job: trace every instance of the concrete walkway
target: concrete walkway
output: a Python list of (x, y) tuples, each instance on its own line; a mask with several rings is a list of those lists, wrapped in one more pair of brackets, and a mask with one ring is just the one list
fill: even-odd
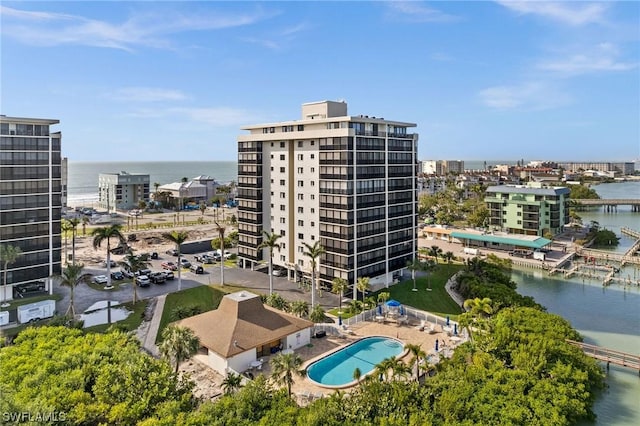
[(146, 335), (144, 336), (143, 347), (149, 353), (156, 357), (160, 356), (159, 350), (155, 343), (158, 331), (164, 308), (165, 301), (166, 299), (166, 295), (159, 295), (157, 299), (156, 305), (154, 311), (153, 316), (147, 329)]

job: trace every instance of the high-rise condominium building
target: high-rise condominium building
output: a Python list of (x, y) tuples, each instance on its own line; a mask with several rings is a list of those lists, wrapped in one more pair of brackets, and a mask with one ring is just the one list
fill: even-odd
[(311, 259), (305, 255), (305, 244), (312, 245), (317, 242), (327, 251), (317, 260), (320, 283), (329, 286), (335, 277), (345, 278), (352, 286), (358, 277), (369, 277), (373, 287), (391, 284), (414, 256), (416, 250), (417, 198), (416, 184), (417, 168), (417, 134), (407, 133), (416, 124), (360, 115), (348, 116), (346, 102), (322, 101), (302, 105), (302, 119), (243, 127), (250, 133), (238, 137), (239, 256), (245, 267), (269, 258), (269, 249), (258, 249), (263, 240), (263, 231), (280, 235), (280, 250), (274, 250), (274, 264), (286, 269), (291, 280), (311, 275)]
[[(50, 133), (50, 125), (59, 124), (59, 120), (0, 116), (0, 244), (18, 247), (22, 253), (14, 262), (8, 265), (7, 278), (8, 286), (47, 278), (61, 273), (61, 216), (62, 198), (61, 136), (60, 132)], [(12, 290), (8, 288), (0, 293), (0, 297), (8, 299), (12, 298)]]

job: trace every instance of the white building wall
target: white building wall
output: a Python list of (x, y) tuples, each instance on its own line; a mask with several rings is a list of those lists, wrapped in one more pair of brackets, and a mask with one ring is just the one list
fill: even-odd
[(226, 373), (228, 365), (227, 360), (216, 353), (208, 349), (208, 362), (210, 367), (224, 376), (226, 376)]
[(232, 357), (227, 359), (227, 366), (232, 369), (238, 372), (243, 372), (250, 368), (250, 362), (257, 360), (255, 347), (249, 350), (236, 355)]
[(311, 343), (311, 328), (308, 328), (297, 332), (286, 337), (285, 342), (285, 348), (294, 349), (294, 350), (307, 345)]

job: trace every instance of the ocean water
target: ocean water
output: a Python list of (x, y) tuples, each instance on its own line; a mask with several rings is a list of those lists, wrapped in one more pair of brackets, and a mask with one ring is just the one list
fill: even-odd
[(100, 173), (117, 173), (123, 171), (130, 173), (150, 174), (150, 191), (154, 191), (154, 183), (166, 184), (181, 181), (184, 176), (190, 179), (197, 176), (204, 175), (211, 176), (221, 183), (228, 183), (232, 181), (237, 181), (237, 162), (231, 161), (222, 162), (218, 161), (164, 162), (80, 162), (68, 161), (68, 197), (70, 204), (82, 202), (89, 206), (98, 201), (98, 177)]

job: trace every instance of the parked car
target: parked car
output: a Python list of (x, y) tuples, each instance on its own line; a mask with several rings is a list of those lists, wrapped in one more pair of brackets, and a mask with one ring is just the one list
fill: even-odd
[(166, 254), (168, 254), (172, 256), (178, 256), (178, 251), (175, 249), (170, 249), (166, 251)]
[(171, 271), (164, 271), (165, 279), (168, 280), (173, 280), (174, 278), (174, 273)]
[(25, 283), (17, 285), (14, 288), (17, 293), (22, 294), (45, 291), (46, 286), (44, 281), (33, 281), (31, 282)]
[(198, 265), (191, 265), (190, 267), (190, 271), (195, 273), (196, 274), (204, 274), (204, 269), (202, 266)]
[[(110, 260), (110, 265), (111, 267), (115, 267), (116, 266), (116, 262), (114, 260)], [(103, 261), (101, 265), (104, 267), (107, 267), (107, 261), (105, 261), (107, 260)]]
[(272, 273), (273, 275), (278, 277), (285, 276), (286, 274), (286, 270), (280, 269), (273, 269)]
[(177, 270), (177, 266), (174, 262), (168, 261), (161, 263), (161, 267), (166, 270), (174, 271)]
[(152, 272), (150, 269), (146, 268), (140, 270), (135, 273), (136, 276), (143, 276), (143, 275), (148, 277)]
[(127, 269), (125, 268), (121, 268), (121, 273), (122, 273), (124, 277), (129, 278), (134, 278), (135, 276), (135, 274)]
[(223, 254), (219, 248), (216, 252), (218, 255), (219, 256), (223, 257), (226, 259), (230, 259), (233, 255), (230, 251), (226, 250), (225, 249)]
[(138, 286), (141, 287), (147, 287), (149, 286), (151, 282), (148, 276), (144, 275), (139, 275), (141, 276), (136, 277), (135, 281)]
[(111, 273), (111, 278), (114, 280), (123, 280), (125, 277), (122, 271), (116, 271)]
[(108, 280), (108, 277), (104, 275), (96, 275), (98, 276), (94, 276), (93, 281), (94, 283), (99, 284), (107, 284)]
[(185, 268), (190, 268), (191, 266), (191, 262), (184, 258), (181, 258), (180, 261), (182, 267)]
[(197, 262), (206, 263), (206, 264), (210, 264), (214, 263), (214, 258), (206, 254), (202, 254), (204, 255), (197, 255), (194, 257)]
[(156, 272), (152, 273), (148, 276), (151, 282), (155, 284), (161, 284), (165, 282), (166, 280), (166, 275), (162, 272)]

